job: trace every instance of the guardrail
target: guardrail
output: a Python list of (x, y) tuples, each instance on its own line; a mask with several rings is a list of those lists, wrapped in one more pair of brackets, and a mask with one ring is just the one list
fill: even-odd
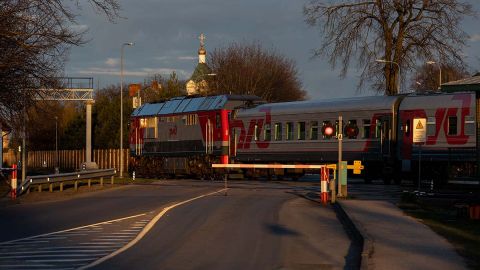
[(114, 177), (116, 173), (116, 169), (102, 169), (100, 170), (88, 170), (71, 173), (45, 175), (31, 176), (27, 176), (25, 181), (18, 187), (18, 194), (29, 193), (32, 187), (36, 186), (39, 192), (43, 191), (43, 186), (48, 185), (50, 193), (52, 192), (55, 185), (59, 186), (60, 191), (63, 191), (64, 187), (64, 184), (73, 183), (75, 190), (77, 190), (80, 182), (86, 180), (90, 188), (93, 179), (99, 179), (100, 186), (103, 186), (104, 178), (110, 176), (112, 185), (114, 182)]

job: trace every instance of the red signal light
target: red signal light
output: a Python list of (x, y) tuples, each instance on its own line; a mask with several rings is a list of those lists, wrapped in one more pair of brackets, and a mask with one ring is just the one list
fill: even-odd
[(325, 128), (325, 134), (326, 136), (330, 136), (333, 135), (333, 128), (329, 126)]

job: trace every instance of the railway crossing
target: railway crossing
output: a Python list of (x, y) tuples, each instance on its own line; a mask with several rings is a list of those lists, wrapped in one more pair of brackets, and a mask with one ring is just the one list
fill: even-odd
[[(339, 186), (342, 190), (342, 197), (346, 197), (348, 195), (347, 190), (347, 170), (353, 170), (353, 174), (360, 174), (364, 167), (360, 160), (355, 160), (352, 165), (348, 165), (346, 161), (340, 162), (340, 167), (335, 164), (212, 164), (212, 168), (235, 169), (316, 169), (320, 170), (321, 192), (321, 200), (323, 204), (327, 204), (328, 200), (328, 193), (331, 192), (331, 200), (334, 204), (338, 194), (335, 189), (337, 181), (339, 181)], [(227, 174), (225, 174), (225, 188), (227, 188)], [(331, 180), (329, 170), (333, 170), (333, 177)], [(327, 188), (328, 184), (330, 184), (330, 188)], [(340, 178), (336, 176), (340, 174)], [(337, 173), (341, 170), (341, 173)]]

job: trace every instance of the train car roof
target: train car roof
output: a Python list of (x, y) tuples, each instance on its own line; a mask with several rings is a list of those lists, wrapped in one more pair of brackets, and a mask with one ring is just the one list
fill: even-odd
[[(473, 106), (475, 99), (475, 92), (455, 92), (451, 93), (439, 92), (433, 92), (435, 93), (419, 94), (412, 94), (407, 96), (402, 102), (400, 106), (400, 110), (405, 110), (424, 109), (422, 110), (435, 109), (440, 107), (444, 107), (451, 106), (461, 106), (462, 102), (462, 98), (458, 98), (461, 96), (471, 96), (470, 103), (468, 106)], [(438, 97), (434, 100), (432, 100), (432, 97)]]
[(263, 114), (265, 109), (269, 108), (273, 114), (293, 114), (312, 113), (325, 112), (323, 113), (342, 111), (340, 112), (353, 111), (389, 110), (390, 110), (400, 96), (369, 96), (367, 97), (341, 98), (318, 100), (300, 101), (263, 104), (249, 109), (239, 110), (238, 115), (245, 116)]
[(135, 117), (142, 116), (165, 115), (199, 112), (200, 111), (209, 111), (223, 109), (232, 109), (242, 104), (242, 103), (258, 101), (260, 98), (255, 96), (247, 95), (218, 95), (214, 96), (201, 96), (189, 97), (191, 96), (176, 97), (163, 102), (153, 103), (146, 103), (133, 111), (131, 115)]

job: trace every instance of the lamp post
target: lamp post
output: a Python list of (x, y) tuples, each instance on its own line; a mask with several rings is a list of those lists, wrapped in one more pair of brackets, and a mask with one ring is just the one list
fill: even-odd
[(397, 62), (381, 59), (377, 59), (374, 61), (381, 63), (389, 63), (397, 65), (398, 71), (398, 79), (397, 90), (397, 94), (400, 93), (400, 82), (401, 78), (400, 73), (401, 75), (400, 70), (401, 72), (399, 64)]
[(440, 64), (434, 61), (428, 61), (425, 63), (429, 65), (436, 64), (437, 64), (439, 69), (439, 83), (438, 90), (441, 90), (442, 79), (442, 75), (441, 66)]
[(58, 152), (58, 118), (59, 117), (55, 116), (55, 174), (58, 174), (59, 172)]
[(132, 46), (135, 44), (131, 42), (127, 42), (129, 43), (123, 43), (121, 47), (121, 53), (120, 74), (121, 79), (120, 92), (120, 171), (119, 175), (121, 179), (123, 176), (123, 124), (123, 74), (123, 63), (124, 47), (127, 46)]

